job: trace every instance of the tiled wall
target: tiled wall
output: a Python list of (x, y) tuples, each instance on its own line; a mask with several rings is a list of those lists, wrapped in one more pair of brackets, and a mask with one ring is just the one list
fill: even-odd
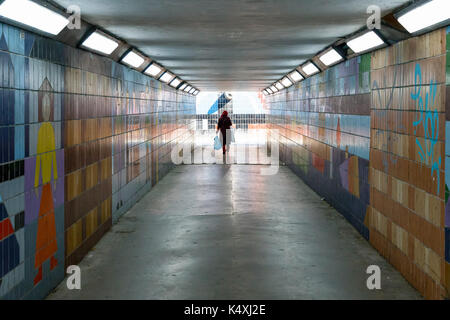
[(0, 298), (42, 298), (64, 278), (66, 266), (77, 263), (123, 213), (164, 176), (172, 166), (170, 155), (173, 146), (192, 137), (191, 128), (195, 110), (195, 98), (103, 57), (70, 47), (65, 45), (7, 25), (0, 24), (0, 277)]
[[(445, 228), (445, 282), (447, 290), (450, 290), (450, 202), (449, 198), (450, 190), (449, 192), (450, 184), (450, 26), (446, 30), (446, 89), (446, 96), (445, 101), (446, 105), (445, 110), (446, 129), (445, 134), (446, 134), (445, 143), (445, 169), (445, 220), (444, 224)], [(450, 296), (450, 293), (447, 294)]]
[(445, 143), (445, 30), (442, 29), (419, 37), (415, 37), (374, 53), (372, 57), (371, 151), (370, 162), (371, 202), (370, 241), (405, 277), (415, 287), (428, 298), (439, 298), (446, 295), (443, 286), (445, 277), (444, 270), (444, 225), (445, 165), (444, 161)]
[(271, 128), (280, 130), (280, 158), (312, 188), (343, 213), (346, 217), (364, 236), (368, 238), (368, 230), (364, 222), (369, 202), (369, 194), (368, 175), (370, 140), (370, 55), (363, 55), (329, 69), (279, 93), (268, 97), (267, 102), (271, 110), (270, 120)]
[(271, 110), (271, 127), (280, 130), (281, 158), (315, 190), (340, 211), (381, 254), (389, 261), (427, 298), (441, 298), (450, 295), (445, 291), (449, 287), (450, 265), (444, 261), (446, 247), (448, 260), (449, 245), (445, 245), (444, 199), (446, 199), (444, 151), (450, 147), (445, 147), (445, 104), (447, 94), (447, 113), (449, 113), (449, 96), (445, 73), (447, 62), (447, 84), (448, 80), (448, 44), (447, 39), (449, 30), (441, 29), (344, 62), (304, 81), (294, 87), (272, 96), (268, 100)]

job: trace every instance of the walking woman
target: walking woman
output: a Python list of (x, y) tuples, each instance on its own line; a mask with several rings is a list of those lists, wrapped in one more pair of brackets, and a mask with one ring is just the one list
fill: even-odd
[(229, 149), (231, 141), (231, 135), (228, 137), (230, 141), (227, 141), (227, 130), (231, 128), (232, 124), (231, 120), (228, 116), (228, 112), (224, 110), (221, 116), (218, 121), (216, 128), (216, 135), (220, 129), (221, 134), (220, 137), (222, 143), (223, 153), (224, 155), (228, 149), (229, 152)]

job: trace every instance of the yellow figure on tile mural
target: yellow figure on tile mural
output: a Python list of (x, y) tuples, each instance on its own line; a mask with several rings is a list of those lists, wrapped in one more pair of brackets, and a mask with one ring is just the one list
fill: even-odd
[(42, 190), (39, 211), (35, 257), (35, 266), (38, 270), (38, 273), (34, 279), (34, 285), (38, 284), (42, 279), (42, 266), (44, 262), (50, 258), (50, 270), (52, 270), (58, 265), (55, 256), (57, 249), (56, 231), (53, 195), (51, 183), (52, 173), (55, 181), (58, 178), (55, 148), (55, 139), (54, 130), (50, 120), (53, 113), (53, 100), (49, 93), (45, 92), (40, 100), (40, 115), (43, 122), (40, 127), (38, 132), (36, 165), (34, 186), (36, 191), (39, 184), (40, 177), (42, 177)]

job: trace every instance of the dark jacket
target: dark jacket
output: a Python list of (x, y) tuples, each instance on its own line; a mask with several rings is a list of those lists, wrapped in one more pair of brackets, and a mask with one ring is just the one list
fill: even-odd
[(231, 119), (227, 116), (223, 117), (224, 116), (221, 116), (218, 121), (218, 129), (223, 133), (221, 134), (225, 135), (227, 129), (230, 129), (232, 125)]

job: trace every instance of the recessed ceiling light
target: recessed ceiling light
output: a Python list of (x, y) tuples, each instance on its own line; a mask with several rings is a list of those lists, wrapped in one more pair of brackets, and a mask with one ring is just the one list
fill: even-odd
[(284, 87), (280, 82), (276, 82), (278, 83), (275, 83), (275, 85), (278, 90), (282, 90)]
[(312, 75), (319, 72), (320, 71), (313, 63), (309, 62), (308, 63), (303, 66), (302, 65), (302, 70), (308, 75)]
[(174, 75), (167, 71), (160, 77), (159, 81), (160, 79), (163, 82), (168, 83), (173, 79)]
[(277, 92), (278, 92), (278, 90), (273, 84), (270, 88), (274, 93)]
[(0, 15), (6, 18), (45, 32), (52, 35), (57, 35), (66, 27), (69, 22), (69, 20), (63, 16), (32, 1), (26, 0), (5, 0), (0, 6)]
[(137, 68), (141, 66), (144, 62), (146, 60), (139, 55), (132, 51), (130, 51), (121, 61), (132, 67)]
[(347, 42), (347, 45), (356, 53), (360, 53), (368, 50), (374, 48), (378, 47), (384, 44), (384, 41), (373, 31), (369, 31)]
[(343, 57), (335, 50), (331, 48), (330, 50), (323, 54), (319, 56), (319, 59), (327, 66), (333, 65), (334, 64), (343, 60)]
[(174, 78), (170, 83), (171, 86), (176, 88), (177, 87), (178, 87), (181, 82), (179, 79), (180, 78)]
[(289, 75), (293, 81), (297, 82), (303, 79), (303, 76), (296, 70), (289, 74)]
[(285, 85), (286, 89), (288, 87), (294, 84), (289, 80), (289, 78), (288, 77), (284, 77), (281, 81), (284, 87)]
[(143, 72), (149, 75), (154, 77), (156, 76), (162, 71), (162, 67), (154, 63), (153, 63)]
[(119, 43), (106, 36), (102, 34), (98, 31), (96, 31), (90, 35), (82, 44), (82, 46), (98, 52), (102, 53), (106, 55), (109, 55), (118, 47)]
[(425, 3), (405, 13), (400, 15), (397, 19), (402, 25), (409, 33), (413, 33), (444, 21), (450, 18), (450, 0), (434, 0)]
[(184, 90), (186, 88), (187, 84), (187, 83), (182, 84), (184, 85), (180, 85), (182, 86), (178, 89), (180, 90)]

